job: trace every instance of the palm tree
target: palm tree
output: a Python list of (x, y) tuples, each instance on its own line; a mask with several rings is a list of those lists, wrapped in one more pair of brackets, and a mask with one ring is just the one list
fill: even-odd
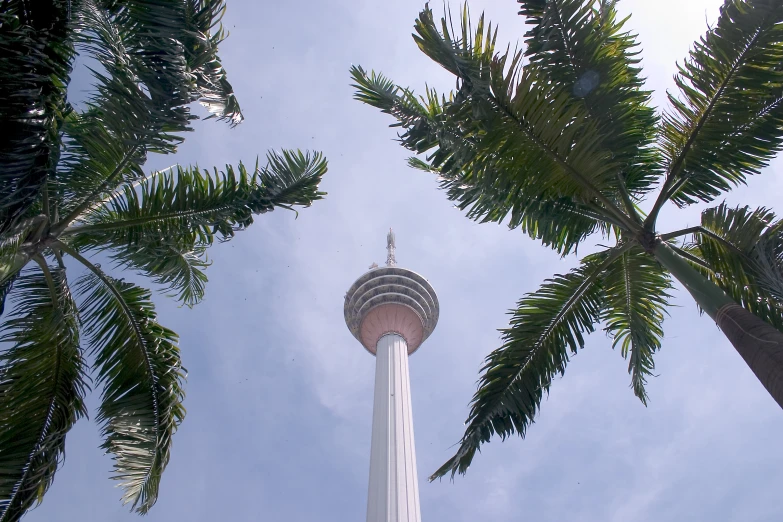
[[(192, 307), (204, 296), (206, 248), (251, 225), (256, 214), (308, 205), (325, 195), (317, 187), (327, 167), (322, 155), (295, 151), (269, 152), (266, 165), (228, 167), (223, 171), (178, 166), (147, 174), (142, 168), (148, 153), (173, 153), (194, 118), (188, 106), (198, 100), (215, 116), (234, 125), (242, 120), (241, 112), (216, 52), (224, 34), (219, 21), (225, 6), (221, 0), (145, 1), (75, 0), (67, 2), (3, 2), (0, 42), (7, 63), (18, 62), (15, 68), (0, 67), (0, 87), (14, 86), (15, 97), (3, 98), (3, 121), (20, 133), (12, 143), (3, 143), (2, 192), (3, 227), (0, 236), (0, 301), (8, 304), (0, 336), (0, 522), (15, 521), (44, 496), (63, 457), (66, 434), (86, 412), (84, 400), (91, 376), (102, 393), (97, 415), (106, 450), (114, 460), (115, 477), (124, 488), (124, 500), (143, 515), (156, 502), (160, 478), (169, 460), (172, 438), (183, 417), (183, 370), (175, 333), (158, 323), (150, 291), (109, 274), (95, 259), (145, 275), (169, 295)], [(80, 110), (67, 102), (68, 79), (76, 51), (86, 54), (97, 87)], [(82, 275), (71, 285), (66, 268), (81, 268)], [(47, 3), (59, 11), (51, 20), (44, 16)], [(39, 17), (52, 23), (42, 28)]]
[(783, 143), (783, 6), (778, 0), (725, 0), (717, 23), (695, 45), (675, 77), (680, 93), (668, 95), (672, 108), (660, 115), (649, 105), (650, 92), (643, 89), (636, 38), (618, 21), (613, 0), (518, 0), (529, 25), (524, 50), (495, 51), (496, 33), (481, 17), (474, 32), (465, 9), (457, 32), (446, 18), (437, 23), (427, 7), (416, 21), (414, 39), (425, 54), (457, 77), (457, 89), (445, 96), (430, 88), (422, 98), (378, 74), (353, 67), (357, 99), (395, 117), (403, 147), (426, 157), (410, 159), (411, 166), (436, 174), (448, 197), (473, 220), (509, 223), (565, 256), (590, 237), (600, 236), (614, 246), (583, 258), (575, 270), (554, 276), (518, 302), (508, 328), (502, 331), (503, 345), (488, 356), (457, 453), (430, 478), (465, 472), (479, 447), (493, 436), (525, 435), (555, 375), (564, 373), (570, 355), (584, 346), (584, 336), (602, 325), (628, 362), (633, 392), (646, 404), (645, 382), (654, 369), (653, 356), (660, 348), (673, 277), (687, 289), (701, 309), (714, 320), (779, 405), (783, 404), (783, 300), (769, 282), (779, 281), (783, 224), (769, 209), (714, 207), (703, 212), (701, 225), (661, 234), (655, 225), (661, 208), (670, 201), (679, 207), (714, 200), (768, 164)]

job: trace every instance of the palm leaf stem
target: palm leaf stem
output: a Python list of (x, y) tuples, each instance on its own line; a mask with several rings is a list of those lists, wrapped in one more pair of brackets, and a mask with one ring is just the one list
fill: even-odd
[(618, 171), (616, 176), (618, 181), (618, 188), (627, 212), (629, 216), (635, 220), (641, 226), (643, 223), (636, 210), (636, 208), (627, 189), (626, 185), (619, 171)]
[(58, 305), (58, 297), (53, 278), (51, 273), (43, 257), (39, 255), (36, 255), (31, 258), (39, 265), (43, 273), (52, 298), (52, 305), (57, 308)]
[(685, 235), (700, 233), (705, 235), (717, 241), (733, 251), (747, 260), (750, 261), (746, 253), (724, 238), (717, 234), (701, 226), (695, 226), (684, 229), (660, 235), (661, 240), (665, 241)]
[(623, 224), (613, 216), (605, 213), (603, 207), (602, 207), (593, 201), (585, 205), (591, 210), (578, 212), (586, 217), (589, 217), (598, 221), (602, 221), (607, 224), (616, 226), (621, 229), (624, 228)]
[(34, 244), (40, 241), (44, 234), (47, 226), (49, 222), (48, 218), (44, 215), (39, 215), (38, 218), (39, 218), (35, 224), (35, 228), (33, 229), (32, 233), (26, 243)]
[(715, 320), (719, 309), (725, 306), (737, 304), (723, 290), (700, 273), (683, 258), (676, 254), (670, 245), (662, 241), (657, 241), (653, 251), (655, 257), (688, 291), (703, 311)]
[(644, 223), (646, 230), (653, 231), (657, 217), (664, 204), (675, 194), (678, 189), (677, 182), (681, 182), (678, 176), (684, 165), (684, 160), (697, 138), (702, 128), (708, 119), (727, 86), (745, 60), (745, 56), (755, 44), (761, 33), (757, 32), (745, 46), (711, 98), (708, 104), (676, 158), (669, 168), (661, 191), (650, 213)]
[[(174, 219), (178, 219), (191, 217), (218, 212), (229, 209), (227, 204), (222, 206), (204, 210), (193, 210), (169, 213), (108, 223), (75, 226), (66, 228), (60, 235), (60, 237), (82, 233), (110, 231)], [(295, 210), (288, 207), (291, 210)]]
[(131, 183), (127, 184), (123, 184), (118, 187), (112, 192), (102, 199), (94, 204), (89, 210), (94, 210), (110, 201), (115, 197), (121, 196), (126, 188), (136, 188), (142, 183), (150, 180), (163, 172), (170, 171), (179, 165), (176, 164), (169, 167), (151, 172), (150, 174)]
[(132, 312), (128, 307), (121, 295), (111, 282), (102, 271), (77, 251), (66, 244), (57, 240), (54, 245), (61, 249), (66, 253), (78, 261), (103, 282), (119, 303), (129, 318), (130, 322), (134, 327), (134, 332), (139, 339), (143, 339), (142, 334), (133, 318)]
[(57, 261), (59, 267), (65, 270), (65, 266), (63, 258), (61, 253), (57, 248), (53, 248), (51, 249)]
[(707, 263), (705, 261), (681, 248), (670, 244), (670, 246), (677, 254), (686, 259), (708, 270), (713, 271), (713, 268)]
[(116, 179), (120, 175), (136, 153), (138, 149), (139, 145), (134, 145), (123, 158), (122, 160), (107, 178), (101, 184), (101, 185), (90, 194), (72, 211), (67, 216), (57, 223), (52, 226), (52, 235), (57, 236), (84, 212), (94, 204), (94, 199), (102, 194)]

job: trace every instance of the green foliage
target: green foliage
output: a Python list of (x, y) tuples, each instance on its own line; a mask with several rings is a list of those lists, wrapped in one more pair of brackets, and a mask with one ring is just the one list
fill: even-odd
[(0, 119), (3, 123), (3, 138), (0, 142), (0, 233), (7, 231), (21, 219), (35, 202), (51, 168), (57, 163), (60, 152), (58, 131), (69, 108), (66, 102), (65, 87), (69, 81), (74, 51), (67, 14), (69, 1), (65, 0), (39, 1), (34, 6), (23, 0), (1, 0), (0, 5), (0, 46), (3, 50), (0, 54)]
[[(479, 447), (493, 436), (524, 435), (555, 375), (563, 373), (570, 354), (583, 345), (583, 336), (601, 324), (628, 361), (633, 391), (645, 405), (648, 399), (645, 387), (664, 335), (663, 321), (671, 296), (672, 274), (689, 290), (701, 308), (713, 313), (733, 299), (747, 310), (780, 329), (783, 291), (783, 226), (769, 211), (719, 208), (704, 212), (702, 226), (661, 235), (655, 228), (661, 207), (670, 200), (678, 206), (711, 200), (765, 166), (781, 147), (783, 136), (783, 3), (771, 0), (726, 0), (718, 21), (695, 46), (675, 77), (679, 95), (668, 95), (674, 109), (659, 116), (650, 105), (650, 92), (644, 89), (636, 36), (627, 31), (611, 0), (517, 0), (528, 25), (524, 50), (496, 48), (496, 30), (480, 16), (474, 30), (466, 5), (456, 30), (450, 12), (437, 23), (427, 6), (416, 19), (413, 38), (420, 50), (455, 77), (456, 88), (445, 95), (428, 88), (422, 97), (378, 73), (356, 66), (351, 69), (356, 99), (393, 116), (402, 146), (417, 155), (408, 161), (411, 167), (437, 175), (441, 189), (472, 220), (509, 224), (565, 256), (596, 235), (615, 242), (615, 247), (584, 259), (578, 270), (554, 278), (521, 300), (503, 337), (503, 345), (488, 356), (457, 453), (431, 477), (465, 472)], [(661, 189), (649, 212), (641, 209), (646, 197), (656, 188)], [(676, 238), (694, 233), (695, 244), (676, 244)]]
[[(597, 204), (594, 198), (617, 181), (615, 174), (607, 163), (608, 155), (597, 147), (595, 128), (584, 130), (572, 122), (575, 118), (589, 126), (586, 114), (576, 105), (570, 105), (568, 92), (546, 89), (536, 72), (520, 72), (521, 54), (495, 58), (491, 28), (484, 32), (483, 19), (471, 37), (467, 27), (463, 27), (463, 40), (453, 40), (445, 21), (443, 36), (438, 32), (429, 11), (424, 11), (417, 27), (419, 46), (448, 70), (459, 74), (460, 89), (446, 100), (432, 90), (420, 103), (410, 91), (397, 87), (381, 75), (354, 68), (351, 73), (358, 89), (357, 99), (372, 104), (393, 115), (406, 130), (401, 137), (403, 146), (416, 153), (425, 153), (434, 148), (426, 162), (416, 159), (415, 164), (437, 173), (449, 199), (458, 201), (458, 207), (469, 210), (468, 216), (476, 220), (501, 222), (511, 213), (510, 227), (522, 226), (523, 230), (566, 253), (576, 248), (580, 240), (596, 230), (595, 219), (585, 218), (585, 214), (604, 216), (612, 224), (616, 217)], [(552, 207), (563, 209), (561, 222), (552, 219)], [(575, 171), (590, 172), (589, 176), (571, 176)], [(535, 220), (538, 215), (544, 223), (540, 225)]]
[(54, 173), (55, 185), (63, 199), (53, 201), (63, 214), (74, 211), (86, 200), (111, 188), (117, 179), (131, 181), (143, 177), (141, 166), (148, 152), (173, 153), (196, 116), (191, 114), (189, 104), (200, 99), (212, 114), (235, 125), (242, 119), (238, 104), (216, 54), (217, 45), (224, 37), (218, 20), (225, 6), (222, 1), (195, 2), (191, 1), (158, 2), (145, 0), (102, 5), (94, 0), (84, 0), (74, 16), (83, 30), (78, 33), (77, 44), (82, 51), (95, 59), (100, 67), (93, 70), (97, 89), (88, 99), (87, 109), (66, 119), (63, 131), (67, 151), (62, 167)]
[(629, 372), (632, 376), (632, 387), (635, 393), (645, 405), (647, 404), (646, 377), (651, 375), (654, 368), (653, 354), (660, 349), (663, 335), (663, 324), (665, 309), (670, 297), (671, 280), (669, 275), (657, 261), (637, 246), (623, 254), (607, 268), (603, 281), (606, 303), (606, 308), (601, 319), (605, 324), (605, 329), (609, 335), (613, 337), (613, 347), (620, 346), (623, 357), (629, 358)]
[(177, 345), (178, 337), (174, 332), (158, 324), (149, 291), (105, 275), (97, 269), (77, 281), (77, 292), (85, 297), (80, 310), (85, 318), (84, 326), (94, 353), (98, 386), (103, 388), (98, 417), (104, 439), (103, 448), (114, 456), (115, 477), (126, 490), (122, 502), (129, 502), (143, 515), (156, 501), (161, 475), (169, 461), (172, 438), (186, 412), (182, 404), (184, 374)]
[(177, 295), (184, 304), (194, 305), (202, 298), (206, 277), (202, 271), (209, 264), (206, 260), (206, 249), (215, 239), (228, 240), (235, 232), (252, 225), (254, 214), (261, 214), (282, 206), (301, 205), (307, 206), (324, 195), (316, 188), (326, 170), (326, 162), (319, 153), (312, 155), (291, 151), (269, 153), (267, 165), (250, 173), (241, 162), (236, 170), (228, 164), (224, 173), (215, 170), (212, 175), (195, 167), (183, 168), (156, 173), (136, 184), (127, 184), (85, 215), (83, 223), (65, 230), (62, 236), (72, 238), (73, 245), (83, 249), (108, 250), (112, 258), (120, 264), (142, 272)]
[(23, 296), (0, 330), (0, 342), (9, 344), (0, 354), (0, 522), (17, 521), (27, 509), (41, 500), (52, 482), (58, 465), (63, 458), (66, 434), (78, 419), (86, 414), (83, 398), (87, 389), (86, 379), (79, 341), (79, 328), (75, 304), (67, 286), (64, 269), (47, 269), (47, 274), (37, 270), (25, 270), (15, 282), (15, 291)]
[[(146, 175), (144, 168), (148, 153), (173, 154), (196, 118), (190, 107), (199, 101), (212, 117), (236, 126), (243, 117), (216, 50), (226, 36), (219, 22), (225, 8), (224, 0), (87, 0), (26, 2), (17, 0), (0, 0), (0, 117), (13, 136), (0, 144), (0, 316), (5, 311), (0, 350), (0, 522), (16, 521), (45, 494), (64, 455), (65, 434), (85, 411), (86, 376), (79, 339), (96, 361), (91, 369), (102, 394), (97, 420), (102, 425), (103, 447), (113, 458), (124, 501), (143, 515), (156, 503), (162, 474), (168, 464), (173, 435), (184, 417), (182, 367), (176, 334), (158, 323), (149, 291), (108, 275), (85, 256), (102, 254), (114, 262), (115, 268), (136, 270), (186, 305), (193, 306), (204, 297), (208, 249), (216, 240), (227, 241), (254, 222), (255, 216), (280, 208), (306, 207), (325, 196), (317, 188), (328, 167), (321, 154), (287, 150), (267, 153), (267, 164), (250, 171), (242, 164), (211, 172), (177, 165), (169, 170)], [(96, 87), (81, 107), (72, 107), (67, 100), (68, 78), (76, 51), (85, 56)], [(89, 272), (77, 282), (77, 300), (72, 299), (65, 275), (65, 256), (70, 256)], [(24, 269), (33, 260), (38, 268)]]
[(724, 203), (717, 207), (709, 208), (702, 212), (702, 230), (695, 232), (692, 251), (709, 265), (710, 269), (703, 272), (737, 302), (756, 315), (783, 331), (783, 296), (775, 290), (780, 287), (781, 278), (775, 276), (783, 266), (774, 256), (780, 249), (783, 221), (776, 221), (774, 212), (764, 208), (751, 209), (747, 207), (730, 208)]
[(775, 227), (772, 227), (768, 234), (761, 238), (755, 249), (756, 259), (754, 270), (757, 275), (758, 283), (761, 288), (768, 292), (771, 297), (779, 303), (783, 303), (783, 222), (779, 221)]
[(666, 177), (661, 201), (671, 200), (681, 206), (700, 201), (708, 202), (738, 183), (743, 183), (747, 175), (757, 174), (780, 149), (783, 138), (783, 71), (780, 66), (783, 59), (783, 4), (774, 0), (730, 1), (724, 4), (716, 26), (697, 42), (675, 77), (681, 96), (668, 95), (674, 112), (665, 114), (661, 131), (661, 150), (665, 159)]
[(629, 249), (627, 245), (586, 258), (580, 267), (564, 275), (558, 275), (547, 281), (537, 290), (521, 299), (513, 311), (509, 328), (502, 331), (503, 345), (491, 353), (486, 359), (478, 390), (474, 396), (466, 430), (456, 454), (433, 475), (433, 479), (448, 474), (465, 473), (481, 443), (489, 441), (492, 435), (497, 434), (504, 438), (514, 433), (524, 436), (555, 376), (564, 374), (570, 353), (574, 354), (584, 346), (584, 334), (592, 332), (606, 305), (602, 280), (603, 272)]
[(571, 92), (573, 97), (572, 103), (581, 103), (597, 124), (602, 148), (611, 150), (621, 167), (621, 174), (630, 193), (640, 196), (652, 188), (658, 177), (658, 157), (653, 148), (657, 118), (654, 109), (648, 105), (651, 93), (643, 89), (638, 46), (635, 36), (622, 30), (626, 20), (616, 21), (617, 14), (613, 3), (605, 2), (597, 6), (592, 2), (569, 0), (520, 0), (520, 13), (531, 27), (525, 36), (525, 55), (532, 65), (545, 71), (548, 78)]

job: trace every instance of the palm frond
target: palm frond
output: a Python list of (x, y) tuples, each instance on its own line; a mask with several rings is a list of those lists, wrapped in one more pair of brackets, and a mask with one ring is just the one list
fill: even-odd
[(238, 102), (217, 54), (218, 46), (227, 36), (220, 22), (226, 8), (224, 0), (182, 0), (174, 2), (161, 2), (153, 0), (114, 1), (103, 2), (114, 24), (121, 29), (123, 38), (129, 48), (134, 59), (139, 61), (138, 69), (144, 73), (139, 76), (152, 90), (160, 89), (160, 98), (174, 102), (179, 95), (185, 102), (175, 106), (183, 112), (189, 102), (198, 101), (208, 109), (211, 118), (228, 121), (233, 127), (243, 120)]
[(63, 269), (48, 269), (51, 281), (38, 269), (24, 271), (16, 281), (13, 294), (18, 304), (0, 329), (0, 340), (4, 345), (0, 355), (0, 522), (17, 521), (29, 507), (40, 501), (52, 482), (56, 471), (64, 457), (64, 447), (66, 435), (77, 419), (86, 414), (83, 399), (87, 387), (79, 341), (77, 310), (68, 288)]
[[(173, 434), (185, 416), (183, 382), (185, 374), (181, 365), (176, 334), (158, 323), (149, 291), (123, 281), (112, 278), (76, 254), (77, 258), (91, 270), (77, 282), (77, 293), (83, 297), (81, 315), (95, 360), (97, 383), (103, 388), (98, 417), (104, 439), (103, 448), (113, 455), (115, 476), (125, 490), (123, 501), (143, 515), (156, 502), (162, 473), (169, 462)], [(65, 250), (72, 255), (76, 252)]]
[(64, 0), (39, 1), (35, 6), (21, 0), (4, 0), (0, 9), (0, 90), (0, 119), (3, 123), (3, 138), (0, 142), (0, 232), (4, 232), (22, 218), (40, 195), (40, 190), (59, 159), (60, 139), (58, 134), (62, 118), (70, 110), (66, 100), (66, 91), (74, 55), (68, 16), (68, 2)]
[(605, 324), (605, 331), (613, 337), (613, 347), (620, 346), (621, 352), (624, 358), (629, 358), (629, 366), (628, 370), (632, 377), (632, 387), (637, 397), (646, 405), (648, 397), (645, 389), (646, 379), (654, 369), (653, 355), (660, 349), (663, 332), (662, 326), (666, 306), (670, 297), (669, 291), (672, 286), (670, 275), (653, 258), (637, 246), (621, 255), (616, 261), (607, 267), (603, 280), (606, 303), (606, 307), (601, 319)]
[(156, 241), (145, 237), (133, 247), (119, 244), (108, 244), (103, 246), (107, 249), (111, 248), (109, 255), (119, 266), (135, 270), (149, 277), (157, 285), (161, 285), (166, 296), (175, 298), (185, 305), (191, 307), (197, 304), (203, 299), (207, 280), (205, 270), (211, 263), (207, 260), (205, 244), (198, 243), (184, 247), (160, 240)]
[(770, 227), (761, 238), (754, 249), (755, 270), (760, 287), (762, 288), (779, 303), (783, 303), (783, 219), (775, 225)]
[(47, 224), (46, 217), (40, 215), (20, 220), (12, 227), (0, 235), (0, 285), (3, 285), (15, 276), (30, 260), (30, 252), (26, 247), (32, 239), (41, 236)]
[(613, 227), (622, 226), (617, 222), (599, 213), (595, 207), (581, 205), (569, 198), (557, 198), (527, 197), (524, 188), (518, 185), (513, 178), (493, 176), (488, 165), (484, 171), (462, 169), (456, 176), (415, 158), (409, 158), (409, 166), (437, 174), (440, 188), (445, 191), (449, 200), (457, 202), (455, 206), (466, 213), (467, 218), (481, 222), (506, 222), (510, 229), (519, 228), (525, 233), (564, 256), (576, 250), (581, 242), (599, 230), (606, 236)]
[(113, 24), (109, 14), (92, 0), (84, 0), (75, 14), (81, 29), (77, 48), (97, 61), (98, 67), (92, 70), (96, 82), (95, 91), (87, 98), (85, 111), (71, 113), (63, 125), (65, 152), (52, 184), (53, 202), (62, 218), (55, 226), (56, 231), (66, 226), (77, 215), (81, 213), (78, 209), (88, 206), (105, 192), (112, 190), (124, 181), (137, 179), (143, 176), (141, 167), (146, 160), (146, 152), (173, 153), (182, 138), (165, 131), (170, 124), (175, 130), (182, 130), (181, 116), (165, 107), (156, 107), (136, 69), (118, 27)]
[(196, 117), (190, 111), (190, 103), (200, 99), (208, 108), (212, 117), (228, 120), (235, 126), (242, 118), (238, 103), (217, 56), (217, 45), (225, 36), (218, 24), (225, 6), (222, 1), (202, 0), (163, 2), (144, 0), (99, 3), (92, 0), (79, 2), (77, 13), (80, 27), (79, 48), (97, 60), (99, 67), (92, 72), (96, 80), (96, 93), (88, 100), (87, 110), (69, 119), (65, 128), (68, 155), (57, 179), (64, 223), (55, 225), (55, 230), (65, 226), (103, 194), (114, 190), (120, 183), (143, 177), (140, 167), (149, 152), (166, 154), (174, 152)]
[(2, 316), (5, 310), (6, 299), (13, 288), (13, 284), (19, 276), (18, 272), (7, 279), (2, 283), (0, 283), (0, 316)]
[(540, 289), (524, 297), (513, 311), (510, 327), (502, 331), (504, 345), (487, 356), (478, 390), (474, 396), (466, 430), (456, 454), (431, 476), (431, 480), (448, 474), (465, 473), (477, 450), (495, 434), (504, 438), (514, 433), (524, 436), (527, 428), (533, 421), (544, 394), (557, 374), (563, 374), (569, 358), (569, 351), (574, 354), (584, 346), (584, 334), (592, 332), (602, 313), (605, 303), (602, 273), (631, 246), (623, 245), (608, 251), (585, 258), (581, 266), (565, 275), (558, 275), (544, 283)]
[(76, 248), (106, 251), (117, 263), (147, 275), (189, 307), (201, 300), (207, 278), (203, 270), (208, 266), (205, 250), (216, 239), (224, 241), (252, 224), (254, 215), (271, 211), (277, 207), (290, 209), (294, 206), (307, 206), (324, 196), (317, 188), (328, 166), (320, 153), (311, 154), (298, 151), (269, 152), (267, 165), (250, 173), (241, 162), (237, 168), (227, 164), (225, 172), (204, 173), (196, 167), (163, 171), (132, 184), (128, 184), (86, 215), (84, 224), (70, 227), (62, 233)]
[[(708, 233), (694, 232), (694, 246), (698, 256), (705, 260), (712, 270), (704, 271), (706, 276), (719, 286), (733, 299), (753, 314), (783, 331), (783, 300), (778, 299), (771, 293), (764, 277), (763, 265), (758, 262), (763, 256), (763, 248), (780, 241), (780, 230), (783, 226), (783, 221), (776, 221), (774, 213), (764, 207), (753, 210), (748, 207), (730, 208), (724, 203), (716, 207), (706, 209), (702, 214), (702, 226)], [(772, 265), (772, 270), (780, 268), (776, 265)]]
[(536, 181), (539, 189), (556, 187), (560, 195), (586, 202), (602, 196), (602, 191), (612, 188), (616, 180), (610, 154), (600, 148), (596, 137), (597, 129), (580, 106), (571, 103), (569, 92), (546, 82), (536, 69), (522, 68), (522, 55), (518, 52), (495, 55), (495, 33), (490, 25), (485, 31), (482, 15), (474, 33), (465, 10), (461, 25), (461, 35), (453, 36), (446, 19), (441, 20), (439, 31), (430, 9), (420, 12), (414, 38), (422, 51), (457, 77), (459, 85), (452, 104), (462, 120), (473, 123), (482, 150), (489, 150), (504, 156), (518, 168), (531, 164), (524, 172), (530, 183)]
[[(598, 143), (596, 125), (580, 105), (574, 103), (569, 93), (551, 84), (535, 69), (522, 69), (520, 52), (495, 55), (493, 28), (485, 29), (482, 17), (474, 33), (464, 12), (461, 38), (453, 37), (445, 18), (439, 31), (428, 8), (417, 20), (415, 39), (423, 51), (458, 77), (458, 90), (447, 98), (430, 89), (421, 101), (409, 90), (398, 86), (380, 74), (368, 73), (358, 66), (352, 69), (357, 99), (391, 114), (405, 131), (401, 136), (402, 145), (417, 154), (428, 153), (426, 161), (413, 160), (414, 165), (437, 173), (449, 198), (458, 202), (471, 218), (486, 221), (501, 221), (511, 213), (511, 226), (525, 225), (525, 229), (562, 253), (574, 250), (579, 241), (596, 230), (595, 217), (606, 223), (623, 227), (634, 227), (614, 202), (619, 169)], [(537, 219), (547, 220), (551, 213), (544, 211), (553, 206), (572, 210), (562, 223), (550, 219), (539, 226)]]
[(115, 237), (117, 243), (135, 246), (143, 236), (162, 240), (168, 238), (181, 244), (194, 245), (197, 241), (209, 244), (216, 235), (221, 239), (229, 238), (253, 222), (253, 215), (272, 211), (276, 207), (308, 206), (314, 201), (321, 199), (325, 193), (318, 191), (318, 185), (327, 169), (327, 164), (320, 153), (311, 154), (298, 151), (284, 151), (268, 153), (268, 164), (262, 168), (257, 165), (252, 174), (241, 162), (237, 168), (227, 164), (225, 172), (214, 169), (212, 174), (194, 167), (163, 171), (136, 184), (129, 184), (84, 217), (85, 224), (68, 229), (64, 235), (74, 235), (86, 240), (92, 237), (96, 246), (113, 238), (100, 234), (114, 230), (123, 235)]
[(186, 5), (186, 27), (183, 38), (188, 66), (195, 76), (199, 103), (208, 109), (211, 114), (209, 118), (228, 121), (233, 127), (244, 119), (238, 101), (228, 80), (226, 72), (217, 54), (218, 45), (227, 35), (219, 23), (225, 11), (225, 2), (221, 0), (187, 0)]
[(657, 155), (651, 147), (655, 137), (657, 119), (653, 108), (649, 106), (650, 92), (643, 89), (644, 81), (641, 74), (639, 53), (635, 35), (622, 31), (627, 19), (619, 21), (613, 4), (594, 0), (519, 0), (520, 13), (531, 27), (525, 35), (525, 56), (533, 67), (539, 68), (550, 81), (564, 87), (573, 94), (571, 102), (582, 105), (592, 120), (596, 120), (602, 148), (612, 151), (619, 165), (622, 178), (631, 193), (637, 197), (651, 189), (658, 176)]
[(765, 0), (730, 0), (724, 4), (717, 24), (699, 41), (681, 66), (675, 80), (680, 91), (679, 96), (668, 94), (674, 112), (665, 114), (661, 131), (661, 145), (667, 172), (662, 192), (650, 216), (653, 222), (664, 201), (671, 200), (681, 207), (699, 201), (709, 202), (733, 186), (745, 181), (746, 176), (758, 173), (780, 149), (783, 141), (783, 70), (780, 65), (783, 61), (783, 6), (780, 2)]

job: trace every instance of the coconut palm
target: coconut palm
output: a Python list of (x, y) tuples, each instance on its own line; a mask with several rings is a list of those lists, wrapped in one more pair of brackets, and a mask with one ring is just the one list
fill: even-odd
[(488, 356), (457, 453), (431, 477), (465, 472), (479, 447), (494, 435), (525, 434), (555, 376), (564, 372), (570, 356), (584, 346), (584, 336), (602, 325), (628, 362), (633, 392), (646, 404), (645, 385), (654, 368), (654, 355), (661, 347), (664, 320), (674, 278), (686, 288), (701, 309), (714, 320), (779, 405), (783, 405), (783, 301), (770, 282), (780, 282), (781, 222), (767, 209), (732, 208), (722, 205), (704, 211), (701, 225), (663, 233), (656, 226), (661, 208), (669, 202), (679, 207), (713, 201), (766, 166), (780, 148), (783, 138), (783, 4), (775, 0), (725, 0), (717, 23), (694, 46), (676, 74), (678, 93), (669, 95), (671, 108), (659, 115), (650, 105), (650, 92), (644, 90), (635, 38), (617, 18), (615, 2), (587, 0), (518, 0), (529, 27), (524, 50), (496, 50), (496, 33), (481, 17), (474, 31), (465, 9), (456, 32), (449, 16), (437, 23), (427, 7), (416, 21), (414, 39), (422, 51), (456, 77), (456, 90), (444, 96), (431, 88), (421, 97), (374, 72), (352, 68), (357, 99), (395, 117), (403, 147), (423, 156), (410, 159), (411, 166), (436, 174), (443, 190), (470, 218), (484, 222), (507, 222), (565, 256), (596, 235), (612, 246), (583, 258), (576, 269), (552, 277), (519, 301), (507, 329), (502, 330), (503, 345)]
[[(165, 293), (192, 307), (204, 296), (206, 248), (251, 225), (256, 214), (308, 205), (324, 196), (317, 187), (327, 167), (322, 155), (295, 151), (269, 152), (266, 164), (228, 166), (222, 171), (179, 166), (147, 174), (143, 168), (148, 153), (173, 153), (194, 118), (189, 105), (199, 100), (214, 117), (236, 124), (243, 118), (217, 54), (217, 46), (224, 36), (219, 20), (225, 6), (219, 0), (151, 1), (75, 0), (51, 3), (60, 17), (47, 18), (37, 9), (48, 2), (3, 2), (1, 46), (19, 67), (0, 67), (0, 86), (15, 85), (16, 98), (3, 98), (3, 114), (24, 139), (4, 144), (2, 179), (3, 230), (0, 234), (0, 287), (6, 308), (0, 332), (0, 522), (16, 521), (45, 494), (62, 459), (67, 432), (86, 412), (84, 400), (91, 381), (102, 393), (96, 418), (102, 429), (103, 447), (114, 459), (114, 476), (124, 488), (124, 501), (143, 514), (155, 503), (162, 474), (169, 460), (173, 434), (183, 419), (183, 370), (175, 333), (159, 324), (149, 290), (117, 277), (115, 270), (131, 270), (149, 278)], [(80, 109), (69, 105), (67, 95), (68, 75), (78, 50), (93, 70), (95, 90)], [(38, 15), (51, 24), (48, 32), (40, 27)], [(68, 278), (77, 269), (75, 282)]]

